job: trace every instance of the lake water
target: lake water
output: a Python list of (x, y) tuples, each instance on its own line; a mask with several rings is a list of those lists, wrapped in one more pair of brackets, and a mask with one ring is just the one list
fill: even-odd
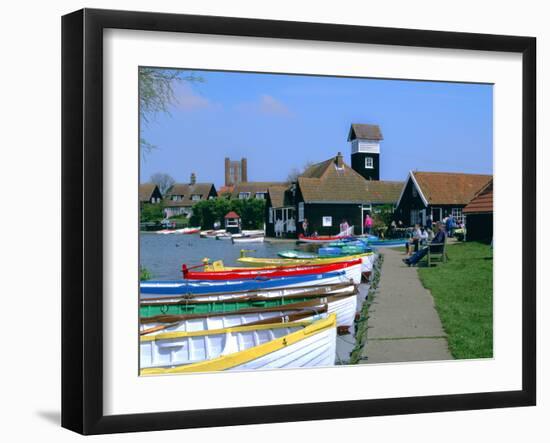
[(156, 280), (182, 279), (181, 268), (183, 263), (189, 267), (201, 264), (204, 257), (213, 260), (223, 260), (224, 264), (231, 266), (243, 266), (236, 260), (239, 258), (241, 249), (255, 250), (249, 255), (260, 257), (277, 257), (277, 252), (288, 249), (294, 249), (296, 246), (294, 242), (238, 244), (234, 244), (229, 240), (219, 240), (207, 238), (200, 238), (198, 234), (187, 235), (177, 234), (164, 235), (160, 234), (143, 232), (140, 236), (140, 264), (152, 273), (152, 278)]

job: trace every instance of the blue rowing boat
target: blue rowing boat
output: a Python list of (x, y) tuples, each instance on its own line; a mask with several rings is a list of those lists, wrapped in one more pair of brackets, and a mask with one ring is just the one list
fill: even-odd
[(219, 293), (240, 292), (279, 288), (286, 288), (325, 285), (329, 284), (348, 283), (349, 279), (344, 271), (331, 272), (318, 274), (310, 274), (287, 277), (276, 277), (272, 278), (264, 277), (260, 277), (252, 279), (234, 280), (188, 280), (156, 281), (152, 280), (140, 282), (140, 288), (141, 298), (148, 298), (162, 296), (184, 295), (197, 296)]

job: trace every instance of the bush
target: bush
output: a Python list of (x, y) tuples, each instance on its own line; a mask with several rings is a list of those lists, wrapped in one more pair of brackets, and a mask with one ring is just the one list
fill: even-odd
[(140, 215), (140, 222), (161, 222), (164, 218), (164, 208), (162, 204), (158, 204), (144, 203), (141, 208)]
[(265, 215), (265, 200), (257, 199), (237, 199), (217, 198), (215, 199), (200, 201), (193, 206), (193, 214), (190, 220), (190, 225), (195, 226), (200, 226), (204, 229), (212, 229), (216, 221), (220, 222), (222, 227), (224, 226), (224, 217), (228, 212), (233, 211), (237, 213), (241, 218), (241, 224), (243, 229), (257, 229), (263, 227)]

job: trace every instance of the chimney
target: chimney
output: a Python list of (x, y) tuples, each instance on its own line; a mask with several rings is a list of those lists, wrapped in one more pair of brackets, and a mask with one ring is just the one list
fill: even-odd
[(225, 186), (229, 186), (231, 185), (230, 172), (230, 159), (227, 157), (225, 157)]
[(242, 158), (241, 161), (241, 180), (242, 182), (246, 182), (248, 181), (247, 172), (247, 160), (246, 158)]
[(190, 183), (191, 185), (195, 185), (196, 183), (196, 174), (193, 172), (192, 171), (190, 178)]
[(336, 159), (336, 164), (339, 169), (343, 168), (343, 157), (341, 152), (338, 152)]

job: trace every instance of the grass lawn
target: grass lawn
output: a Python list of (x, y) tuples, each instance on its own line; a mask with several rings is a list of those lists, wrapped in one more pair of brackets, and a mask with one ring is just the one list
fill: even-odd
[(492, 251), (488, 245), (472, 242), (452, 244), (447, 247), (449, 260), (444, 264), (439, 264), (435, 267), (419, 267), (418, 272), (423, 285), (430, 290), (435, 301), (436, 308), (448, 337), (449, 348), (453, 356), (458, 359), (477, 358), (489, 358), (493, 356), (493, 266)]

